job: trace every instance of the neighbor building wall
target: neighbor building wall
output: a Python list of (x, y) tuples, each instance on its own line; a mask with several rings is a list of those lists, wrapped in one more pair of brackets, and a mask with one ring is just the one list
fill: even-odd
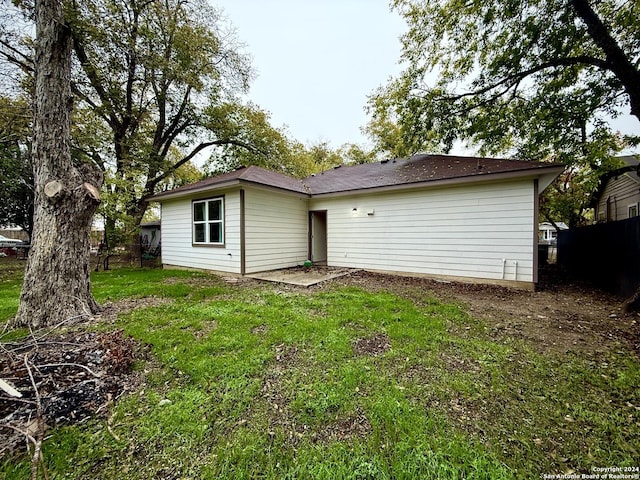
[[(162, 245), (161, 252), (163, 265), (193, 268), (234, 273), (240, 273), (240, 193), (238, 188), (233, 190), (199, 193), (195, 196), (173, 200), (166, 200), (162, 202)], [(214, 198), (224, 195), (224, 221), (225, 239), (224, 246), (194, 246), (192, 242), (192, 201), (198, 199)]]
[(27, 232), (18, 227), (13, 228), (0, 228), (0, 235), (4, 236), (8, 238), (13, 239), (25, 241), (29, 241), (29, 236)]
[(252, 187), (247, 187), (244, 192), (245, 224), (245, 273), (252, 273), (296, 266), (303, 264), (308, 257), (308, 198), (303, 195), (281, 193), (277, 191)]
[[(635, 173), (625, 173), (619, 176), (609, 179), (599, 199), (594, 218), (598, 221), (610, 221), (621, 220), (629, 218), (629, 206), (633, 204), (637, 205), (640, 200), (640, 180)], [(607, 218), (607, 200), (610, 204), (610, 213), (609, 218)]]
[(519, 180), (506, 183), (483, 184), (371, 195), (314, 197), (310, 202), (310, 210), (327, 210), (328, 266), (351, 267), (384, 271), (414, 273), (448, 277), (460, 277), (500, 281), (535, 282), (534, 263), (537, 234), (534, 180)]

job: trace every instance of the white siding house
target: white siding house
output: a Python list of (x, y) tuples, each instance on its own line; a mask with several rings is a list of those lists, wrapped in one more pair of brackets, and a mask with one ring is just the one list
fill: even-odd
[(308, 259), (323, 265), (432, 276), (530, 287), (537, 281), (538, 195), (562, 170), (561, 166), (522, 161), (429, 155), (422, 155), (406, 159), (337, 168), (300, 180), (252, 166), (150, 197), (162, 203), (163, 265), (247, 274), (301, 265)]
[(598, 222), (622, 220), (639, 215), (638, 207), (640, 200), (640, 178), (636, 172), (625, 172), (619, 176), (608, 181), (596, 206), (596, 218)]
[(534, 282), (533, 253), (535, 240), (532, 230), (536, 217), (533, 181), (521, 181), (507, 184), (503, 183), (415, 190), (416, 191), (311, 199), (310, 209), (327, 211), (327, 261), (329, 265), (397, 272), (428, 274), (444, 277), (460, 277)]
[[(201, 193), (184, 198), (168, 200), (162, 203), (162, 261), (165, 266), (178, 266), (216, 271), (236, 273), (240, 271), (240, 189), (217, 191), (208, 195)], [(193, 202), (202, 199), (220, 197), (224, 199), (224, 244), (220, 246), (199, 245), (193, 242), (193, 231), (192, 214)]]
[(607, 222), (627, 219), (640, 215), (640, 177), (638, 168), (640, 163), (635, 156), (618, 157), (625, 166), (607, 173), (601, 177), (601, 182), (592, 200), (592, 204), (595, 210), (595, 218), (597, 222)]
[(557, 245), (558, 231), (567, 230), (569, 227), (563, 222), (558, 222), (554, 224), (547, 222), (543, 222), (539, 224), (539, 243), (546, 245)]
[(254, 188), (245, 188), (245, 273), (251, 273), (297, 266), (302, 264), (308, 257), (308, 198), (302, 195)]

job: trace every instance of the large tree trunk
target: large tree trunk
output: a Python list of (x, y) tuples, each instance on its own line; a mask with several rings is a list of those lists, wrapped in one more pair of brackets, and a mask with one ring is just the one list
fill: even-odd
[(33, 165), (36, 190), (32, 246), (27, 265), (18, 312), (13, 321), (13, 326), (29, 326), (39, 328), (96, 313), (99, 309), (90, 291), (89, 264), (90, 230), (93, 215), (100, 200), (99, 191), (102, 181), (101, 172), (89, 165), (73, 166), (70, 152), (70, 120), (72, 105), (70, 81), (72, 45), (69, 28), (65, 25), (63, 3), (59, 0), (37, 0), (35, 4), (36, 22), (36, 73), (34, 110)]

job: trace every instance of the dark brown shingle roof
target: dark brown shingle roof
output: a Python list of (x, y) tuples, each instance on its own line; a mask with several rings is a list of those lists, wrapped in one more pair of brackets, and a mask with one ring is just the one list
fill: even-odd
[(500, 173), (509, 173), (553, 167), (557, 168), (557, 165), (528, 161), (442, 155), (417, 155), (407, 159), (401, 159), (337, 168), (303, 179), (313, 194), (333, 193), (392, 186), (416, 184), (434, 181), (470, 177), (477, 177)]
[(240, 169), (152, 196), (149, 200), (161, 200), (165, 198), (181, 196), (243, 182), (258, 184), (294, 192), (311, 195), (346, 192), (386, 187), (407, 186), (437, 181), (470, 179), (500, 174), (526, 174), (544, 170), (557, 171), (554, 176), (560, 173), (561, 166), (554, 164), (516, 160), (442, 155), (417, 155), (407, 159), (399, 159), (359, 165), (337, 167), (305, 178), (301, 180), (255, 166)]
[(149, 200), (159, 200), (169, 197), (185, 195), (219, 187), (229, 184), (239, 183), (241, 181), (265, 185), (286, 190), (305, 194), (309, 193), (302, 181), (296, 178), (286, 175), (271, 171), (255, 166), (242, 167), (233, 171), (208, 178), (204, 180), (153, 195)]

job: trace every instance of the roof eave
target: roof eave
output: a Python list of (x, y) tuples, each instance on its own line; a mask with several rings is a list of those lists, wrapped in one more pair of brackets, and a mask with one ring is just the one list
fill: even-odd
[(552, 184), (559, 175), (563, 173), (566, 167), (563, 165), (553, 165), (555, 166), (549, 169), (545, 168), (543, 174), (538, 177), (538, 190), (541, 194), (546, 188)]
[(204, 192), (237, 186), (241, 183), (239, 179), (233, 179), (231, 180), (206, 185), (191, 189), (179, 190), (171, 190), (153, 195), (147, 198), (148, 201), (153, 202), (158, 202), (192, 196)]
[(304, 192), (255, 181), (238, 178), (218, 183), (210, 184), (192, 189), (177, 191), (170, 191), (164, 192), (148, 197), (148, 201), (155, 202), (159, 202), (195, 196), (202, 193), (242, 186), (243, 185), (248, 185), (275, 190), (307, 197), (311, 196), (306, 192)]

